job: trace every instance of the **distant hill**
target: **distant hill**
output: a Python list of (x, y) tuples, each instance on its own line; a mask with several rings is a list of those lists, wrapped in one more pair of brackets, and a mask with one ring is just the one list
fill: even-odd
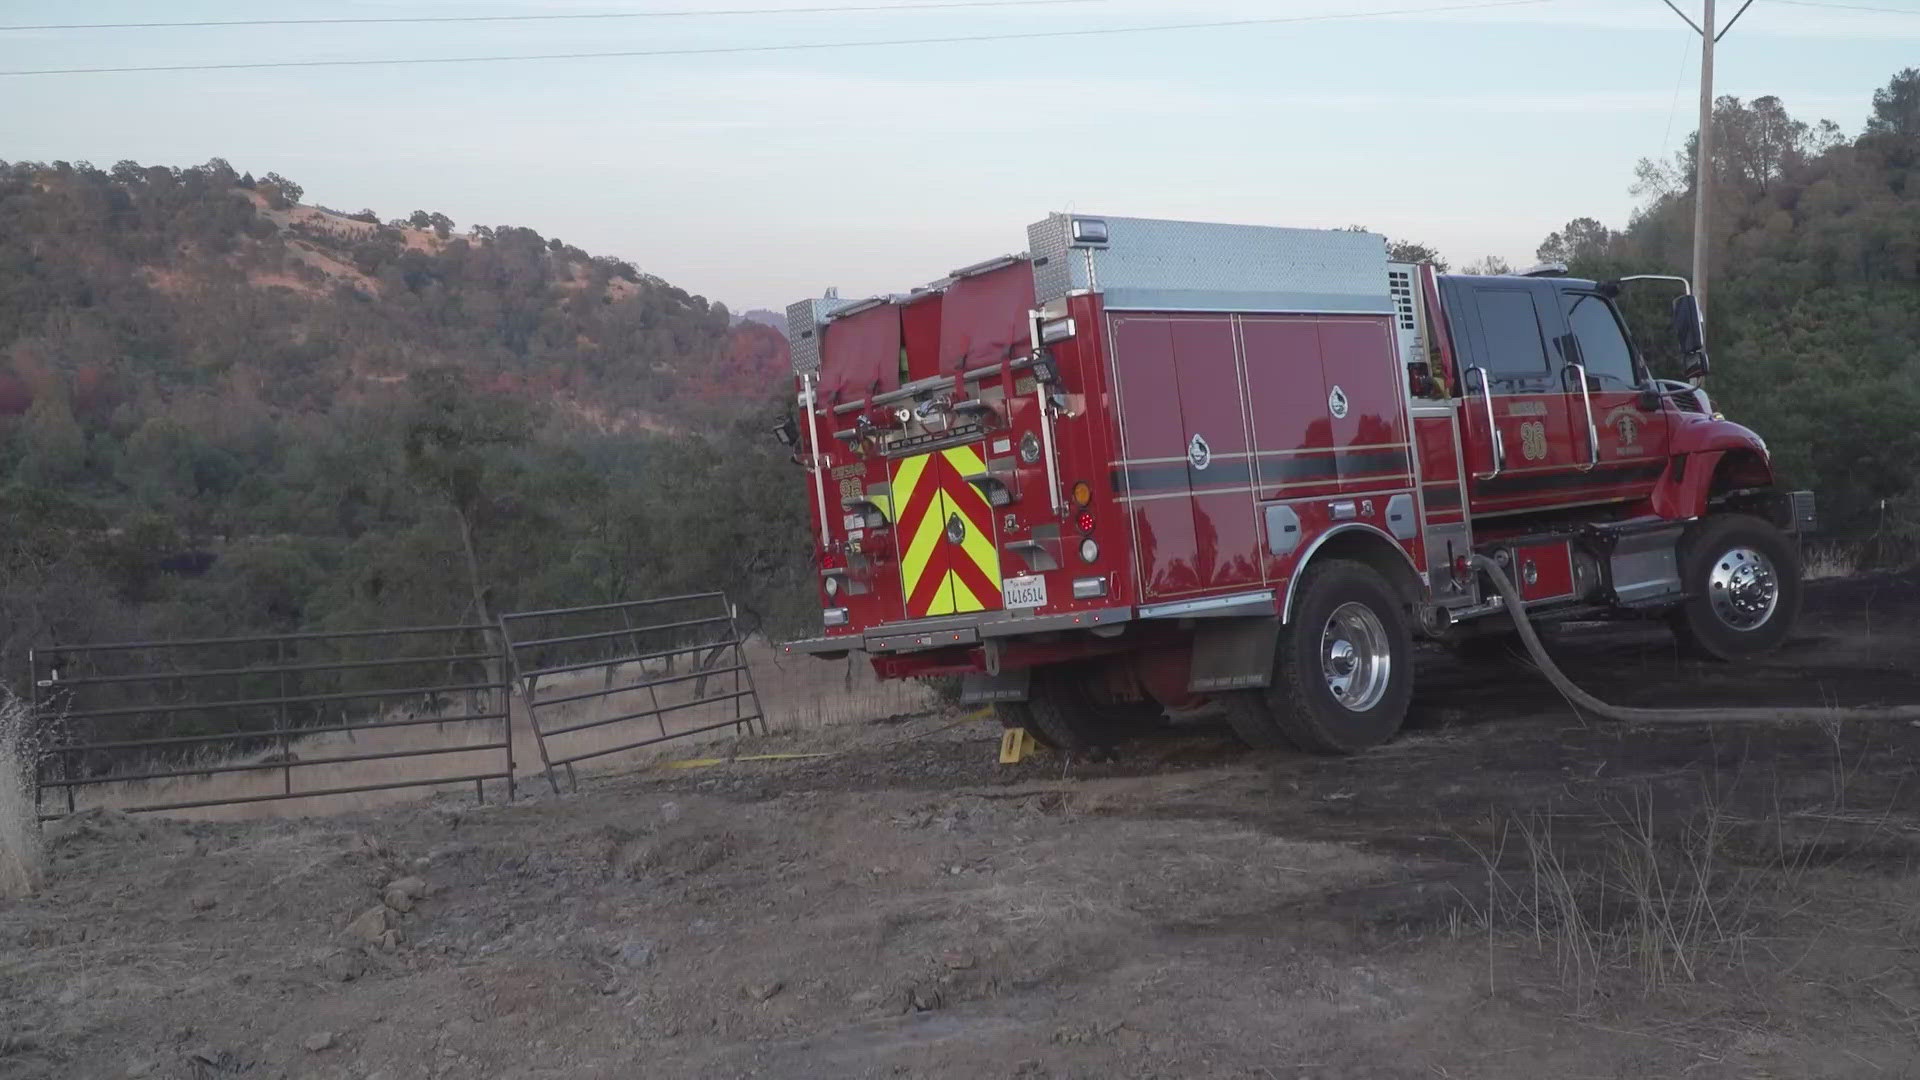
[(26, 648), (50, 643), (471, 621), (501, 611), (726, 588), (750, 622), (805, 615), (806, 533), (802, 487), (764, 425), (791, 385), (784, 335), (626, 263), (514, 226), (460, 228), (444, 215), (416, 210), (399, 220), (305, 203), (300, 184), (272, 173), (257, 179), (218, 159), (193, 167), (0, 162), (0, 680), (18, 677)]
[(420, 211), (398, 221), (300, 204), (300, 186), (279, 176), (258, 181), (218, 160), (180, 170), (122, 162), (106, 172), (83, 164), (0, 163), (0, 394), (0, 415), (23, 415), (42, 392), (62, 392), (77, 411), (212, 382), (256, 390), (269, 406), (324, 411), (340, 400), (370, 395), (426, 365), (457, 364), (477, 385), (537, 400), (583, 422), (610, 430), (680, 426), (697, 417), (727, 417), (742, 399), (760, 400), (786, 373), (784, 336), (631, 266), (516, 226), (476, 227), (462, 233), (446, 216)]
[(786, 327), (786, 319), (782, 313), (764, 309), (750, 309), (737, 318), (741, 321), (752, 322), (769, 327), (783, 334)]

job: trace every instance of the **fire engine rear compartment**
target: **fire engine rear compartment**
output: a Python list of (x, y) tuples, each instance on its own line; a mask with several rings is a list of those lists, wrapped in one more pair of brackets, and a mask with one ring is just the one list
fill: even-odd
[[(798, 368), (812, 349), (818, 370), (802, 377), (812, 399), (810, 444), (820, 447), (831, 482), (817, 481), (828, 647), (840, 638), (878, 655), (965, 646), (1052, 629), (1188, 616), (1283, 611), (1294, 567), (1330, 534), (1361, 530), (1393, 546), (1409, 568), (1421, 567), (1420, 503), (1401, 355), (1408, 351), (1379, 238), (1352, 233), (1104, 219), (1114, 244), (1068, 252), (1071, 219), (1059, 214), (1029, 231), (1035, 253), (967, 267), (915, 293), (854, 303), (806, 301), (791, 312)], [(1031, 348), (1032, 325), (1051, 328), (1039, 354)]]
[[(1319, 512), (1316, 501), (1354, 499), (1352, 521), (1383, 522), (1390, 502), (1412, 500), (1411, 452), (1390, 315), (1265, 315), (1116, 312), (1109, 317), (1117, 431), (1123, 455), (1113, 468), (1117, 499), (1128, 508), (1141, 599), (1154, 601), (1285, 584), (1298, 558), (1300, 527), (1317, 525)], [(1417, 540), (1409, 536), (1406, 550), (1417, 561)], [(1342, 403), (1337, 416), (1328, 402)]]

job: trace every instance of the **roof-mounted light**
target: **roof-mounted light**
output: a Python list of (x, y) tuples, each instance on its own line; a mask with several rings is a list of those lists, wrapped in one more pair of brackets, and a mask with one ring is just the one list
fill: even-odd
[(1076, 329), (1073, 318), (1071, 316), (1046, 320), (1040, 323), (1041, 344), (1052, 344), (1075, 337)]
[(1070, 225), (1070, 245), (1076, 247), (1106, 247), (1110, 241), (1109, 225), (1105, 220), (1094, 218), (1072, 218)]

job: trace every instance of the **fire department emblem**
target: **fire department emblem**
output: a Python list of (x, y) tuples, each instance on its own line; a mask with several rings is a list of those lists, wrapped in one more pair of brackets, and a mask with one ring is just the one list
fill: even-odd
[(1197, 433), (1192, 436), (1188, 448), (1188, 463), (1196, 470), (1205, 470), (1211, 464), (1211, 450), (1209, 445), (1201, 435)]
[(1329, 395), (1328, 402), (1329, 411), (1335, 419), (1343, 419), (1349, 411), (1349, 401), (1342, 388), (1337, 385), (1332, 388)]
[(1630, 407), (1623, 406), (1614, 410), (1605, 420), (1617, 430), (1619, 445), (1622, 450), (1637, 448), (1641, 422)]

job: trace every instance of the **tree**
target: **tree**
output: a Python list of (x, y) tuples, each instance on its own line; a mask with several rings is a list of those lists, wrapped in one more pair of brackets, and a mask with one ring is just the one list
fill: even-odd
[(274, 209), (285, 210), (292, 204), (300, 202), (305, 190), (298, 184), (282, 176), (276, 172), (267, 172), (260, 183), (268, 188), (269, 206)]
[(1439, 273), (1447, 273), (1450, 269), (1450, 263), (1440, 255), (1436, 249), (1427, 244), (1409, 241), (1398, 241), (1389, 239), (1387, 247), (1387, 256), (1390, 261), (1408, 263), (1431, 263)]
[(491, 621), (493, 613), (477, 547), (475, 526), (490, 495), (490, 482), (503, 466), (505, 453), (526, 446), (532, 435), (531, 414), (516, 400), (475, 394), (460, 371), (440, 366), (415, 372), (408, 380), (413, 399), (403, 419), (403, 452), (408, 472), (422, 487), (443, 499), (455, 518), (474, 610), (480, 621)]
[(1501, 275), (1512, 274), (1514, 270), (1509, 262), (1500, 256), (1488, 255), (1461, 267), (1460, 273), (1471, 275)]
[(1617, 234), (1594, 218), (1582, 217), (1571, 221), (1561, 229), (1549, 235), (1536, 250), (1536, 258), (1545, 263), (1563, 263), (1569, 265), (1593, 261), (1605, 257), (1617, 239)]
[(21, 476), (31, 482), (52, 486), (76, 480), (86, 468), (87, 454), (86, 439), (74, 417), (64, 387), (56, 386), (38, 394), (25, 416), (21, 434), (24, 451), (19, 469)]
[[(1432, 263), (1438, 272), (1445, 273), (1450, 269), (1448, 262), (1432, 246), (1417, 242), (1393, 239), (1389, 237), (1386, 241), (1386, 251), (1389, 261), (1408, 263)], [(1344, 231), (1366, 233), (1373, 231), (1367, 225), (1354, 224), (1345, 227)]]
[(1885, 88), (1876, 91), (1873, 100), (1873, 115), (1867, 120), (1866, 133), (1872, 135), (1892, 135), (1907, 138), (1920, 137), (1920, 68), (1909, 67), (1896, 74)]

